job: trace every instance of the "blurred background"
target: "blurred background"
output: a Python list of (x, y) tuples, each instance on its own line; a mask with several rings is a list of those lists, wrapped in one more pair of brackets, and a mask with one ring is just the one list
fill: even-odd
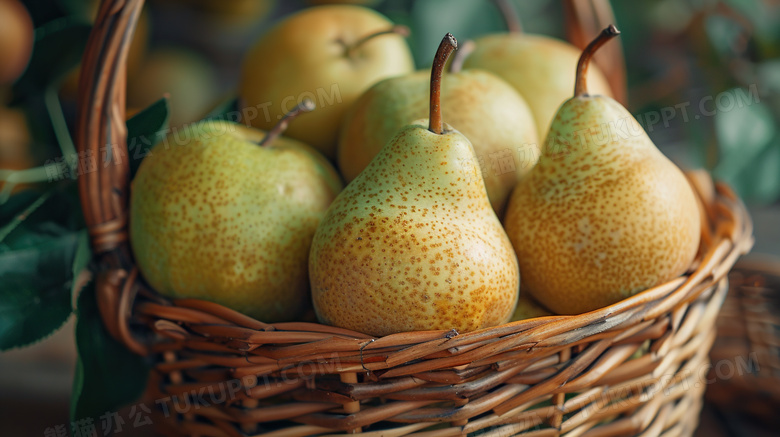
[[(780, 256), (780, 52), (780, 2), (776, 0), (639, 0), (612, 2), (624, 53), (627, 73), (628, 107), (662, 151), (683, 168), (707, 168), (717, 177), (730, 183), (748, 204), (756, 225), (756, 252)], [(412, 30), (409, 40), (418, 68), (427, 67), (443, 33), (451, 32), (461, 41), (489, 33), (505, 31), (504, 20), (489, 0), (272, 1), (268, 0), (150, 0), (142, 13), (128, 60), (128, 117), (165, 96), (169, 97), (171, 126), (194, 122), (234, 97), (243, 56), (254, 41), (280, 18), (302, 8), (329, 3), (356, 3), (370, 6)], [(19, 192), (50, 189), (51, 184), (71, 184), (70, 180), (49, 182), (44, 164), (70, 151), (78, 87), (79, 62), (97, 10), (98, 0), (0, 0), (0, 219), (5, 202)], [(0, 354), (0, 422), (3, 436), (43, 436), (45, 428), (68, 423), (68, 407), (75, 363), (72, 319), (58, 333), (34, 346)], [(566, 22), (560, 0), (519, 1), (514, 1), (525, 32), (567, 38)], [(32, 58), (18, 66), (5, 55), (32, 46)], [(707, 421), (701, 435), (726, 435), (722, 427), (707, 428)], [(3, 75), (14, 75), (13, 68), (24, 72), (10, 84)], [(758, 430), (744, 428), (745, 435), (760, 435)], [(67, 205), (78, 215), (78, 203)], [(0, 301), (0, 327), (3, 323), (3, 305)]]

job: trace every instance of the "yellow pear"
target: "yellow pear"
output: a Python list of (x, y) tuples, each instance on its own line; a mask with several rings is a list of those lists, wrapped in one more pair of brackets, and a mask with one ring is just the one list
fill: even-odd
[(178, 128), (187, 123), (195, 122), (207, 114), (218, 98), (216, 71), (209, 61), (197, 53), (180, 47), (158, 47), (147, 55), (139, 70), (128, 82), (127, 107), (145, 108), (164, 96), (168, 96), (170, 112), (170, 126)]
[(331, 160), (335, 158), (338, 130), (347, 109), (365, 90), (378, 81), (390, 77), (411, 72), (414, 67), (409, 48), (401, 35), (404, 31), (380, 14), (367, 8), (347, 5), (332, 5), (309, 8), (300, 11), (281, 21), (259, 40), (245, 57), (239, 89), (239, 96), (245, 105), (257, 109), (257, 115), (249, 120), (255, 127), (266, 129), (273, 125), (288, 107), (305, 98), (315, 100), (320, 109), (289, 128), (287, 135), (315, 147)]
[(700, 237), (700, 218), (695, 196), (683, 173), (659, 151), (629, 112), (610, 97), (588, 94), (586, 75), (590, 57), (604, 42), (620, 33), (611, 25), (585, 49), (578, 64), (575, 94), (560, 107), (550, 129), (537, 164), (511, 194), (504, 223), (517, 254), (525, 290), (546, 307), (559, 314), (577, 314), (603, 307), (680, 275), (688, 269), (697, 253)]
[(33, 22), (25, 6), (17, 0), (0, 0), (0, 85), (13, 83), (24, 71), (30, 59), (32, 53), (34, 37)]
[[(512, 85), (527, 102), (536, 121), (538, 135), (542, 138), (546, 136), (553, 118), (559, 106), (569, 97), (575, 82), (574, 72), (580, 52), (577, 48), (566, 42), (547, 36), (522, 33), (517, 25), (510, 25), (510, 32), (506, 33), (486, 35), (475, 40), (476, 47), (464, 62), (464, 69), (477, 68), (494, 73)], [(611, 96), (611, 90), (605, 76), (593, 65), (588, 71), (588, 81), (593, 92), (602, 95)], [(512, 11), (501, 10), (508, 23), (513, 23), (517, 18)]]
[(321, 322), (378, 336), (406, 331), (452, 329), (462, 332), (494, 326), (508, 321), (515, 307), (519, 282), (516, 259), (509, 241), (490, 205), (479, 168), (473, 161), (473, 149), (467, 138), (442, 121), (440, 95), (442, 69), (457, 41), (448, 33), (438, 49), (431, 76), (430, 119), (415, 121), (399, 130), (362, 173), (350, 183), (329, 208), (315, 235), (310, 256), (310, 274), (315, 312)]
[[(268, 134), (238, 124), (221, 121), (209, 121), (187, 128), (187, 134), (180, 133), (155, 146), (141, 164), (132, 185), (131, 197), (130, 239), (136, 261), (144, 278), (161, 294), (176, 298), (194, 298), (214, 301), (264, 321), (271, 322), (296, 319), (310, 302), (307, 272), (311, 239), (322, 216), (341, 188), (341, 183), (335, 171), (325, 159), (311, 148), (299, 142), (278, 136), (287, 123), (286, 118)], [(302, 105), (293, 111), (292, 116), (305, 109)]]

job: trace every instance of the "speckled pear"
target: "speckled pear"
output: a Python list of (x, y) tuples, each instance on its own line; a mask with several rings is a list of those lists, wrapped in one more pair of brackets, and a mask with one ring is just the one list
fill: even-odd
[(441, 121), (438, 89), (443, 65), (456, 42), (449, 34), (439, 48), (432, 75), (431, 120), (419, 120), (401, 129), (334, 201), (315, 234), (310, 257), (310, 274), (315, 312), (322, 322), (378, 336), (407, 331), (453, 329), (462, 332), (498, 325), (509, 320), (515, 307), (519, 285), (517, 262), (510, 243), (490, 205), (479, 169), (475, 162), (472, 147), (467, 138)]
[[(470, 140), (476, 155), (484, 164), (483, 176), (490, 201), (497, 214), (502, 214), (510, 193), (514, 186), (535, 164), (539, 154), (539, 142), (533, 117), (527, 104), (510, 85), (491, 73), (474, 69), (456, 72), (451, 71), (442, 78), (442, 106), (453, 109), (448, 113), (448, 122)], [(398, 130), (410, 122), (427, 116), (426, 94), (429, 87), (430, 71), (419, 71), (411, 74), (388, 79), (378, 83), (363, 94), (348, 111), (341, 129), (338, 151), (339, 168), (347, 183), (355, 178)]]
[(268, 130), (285, 111), (287, 107), (307, 96), (317, 101), (320, 109), (290, 127), (286, 135), (314, 147), (329, 159), (335, 160), (338, 131), (346, 110), (369, 87), (380, 80), (413, 71), (414, 63), (409, 48), (403, 37), (409, 29), (395, 25), (381, 14), (369, 8), (353, 5), (327, 5), (303, 9), (282, 19), (257, 41), (245, 56), (238, 93), (245, 107), (258, 109), (256, 117), (250, 117), (253, 126)]
[(175, 298), (196, 298), (216, 302), (267, 322), (293, 320), (310, 304), (308, 274), (308, 256), (312, 238), (320, 220), (342, 186), (338, 176), (329, 163), (313, 149), (299, 142), (278, 136), (288, 119), (284, 120), (269, 134), (237, 124), (219, 121), (205, 122), (154, 147), (150, 156), (144, 159), (132, 183), (130, 215), (130, 239), (136, 261), (144, 278), (161, 294)]
[(697, 252), (700, 236), (700, 217), (694, 193), (682, 172), (659, 151), (628, 111), (609, 97), (588, 95), (585, 74), (590, 57), (604, 42), (620, 33), (611, 25), (584, 51), (579, 64), (575, 96), (564, 103), (555, 117), (537, 165), (512, 193), (504, 223), (517, 254), (525, 289), (547, 308), (559, 314), (577, 314), (606, 306), (684, 273), (691, 265)]

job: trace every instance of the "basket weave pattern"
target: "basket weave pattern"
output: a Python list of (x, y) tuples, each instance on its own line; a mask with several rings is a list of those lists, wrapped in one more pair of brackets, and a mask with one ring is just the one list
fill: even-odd
[[(283, 437), (353, 433), (388, 436), (415, 435), (437, 437), (468, 434), (548, 436), (691, 435), (695, 428), (705, 386), (701, 371), (708, 364), (708, 352), (715, 338), (714, 322), (728, 290), (726, 276), (738, 257), (752, 246), (752, 226), (743, 204), (726, 185), (709, 187), (694, 183), (706, 216), (699, 256), (687, 274), (611, 306), (584, 315), (537, 318), (464, 334), (451, 331), (409, 332), (378, 338), (329, 326), (300, 322), (266, 324), (210, 302), (194, 300), (167, 301), (145, 286), (133, 261), (127, 239), (128, 157), (124, 147), (116, 147), (112, 163), (79, 178), (82, 203), (97, 259), (98, 302), (107, 330), (133, 351), (153, 357), (156, 363), (147, 396), (160, 401), (159, 430), (169, 435), (226, 436), (262, 435)], [(104, 0), (83, 61), (77, 141), (79, 150), (97, 153), (108, 144), (125, 145), (124, 107), (125, 57), (143, 0)]]

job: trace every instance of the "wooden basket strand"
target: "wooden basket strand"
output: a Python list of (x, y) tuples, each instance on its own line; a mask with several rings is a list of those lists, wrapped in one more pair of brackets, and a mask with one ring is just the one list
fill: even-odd
[(131, 296), (136, 289), (134, 268), (128, 241), (129, 157), (127, 151), (127, 134), (125, 118), (126, 58), (144, 0), (107, 0), (102, 2), (82, 60), (79, 88), (78, 114), (75, 132), (75, 140), (80, 157), (93, 157), (98, 163), (95, 170), (79, 175), (79, 190), (83, 212), (98, 266), (97, 279), (97, 298), (104, 322), (112, 335), (136, 353), (145, 354), (148, 350), (131, 336), (128, 321)]

